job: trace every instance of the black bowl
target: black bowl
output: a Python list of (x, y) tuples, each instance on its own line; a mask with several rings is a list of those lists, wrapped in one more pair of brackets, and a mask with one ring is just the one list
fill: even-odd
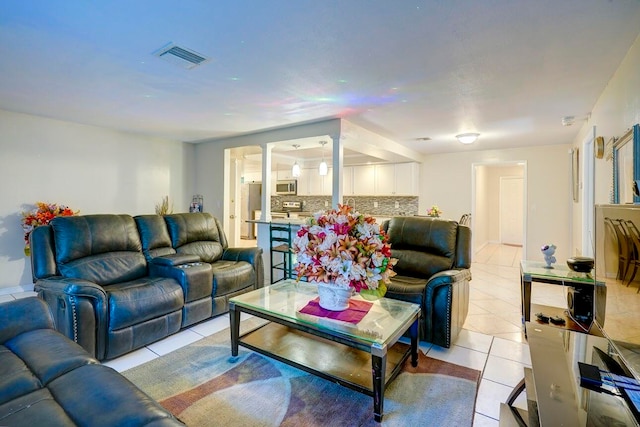
[(567, 264), (570, 269), (576, 272), (589, 273), (593, 269), (594, 265), (594, 259), (587, 257), (574, 257), (567, 259)]

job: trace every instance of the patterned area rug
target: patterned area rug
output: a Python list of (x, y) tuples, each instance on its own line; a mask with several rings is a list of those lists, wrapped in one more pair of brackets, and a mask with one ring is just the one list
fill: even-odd
[(383, 423), (373, 421), (373, 398), (240, 347), (240, 355), (234, 359), (230, 354), (229, 329), (216, 334), (123, 373), (128, 378), (189, 426), (450, 426), (472, 426), (475, 401), (480, 375), (479, 371), (432, 359), (421, 353), (418, 367), (412, 368), (408, 360), (400, 374), (387, 388), (385, 394)]

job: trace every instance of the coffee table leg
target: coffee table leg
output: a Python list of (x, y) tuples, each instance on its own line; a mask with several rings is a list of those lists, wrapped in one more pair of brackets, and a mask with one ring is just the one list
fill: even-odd
[(386, 366), (386, 355), (382, 357), (372, 355), (372, 367), (374, 395), (374, 418), (376, 422), (381, 422), (383, 414), (383, 407), (385, 386)]
[(418, 355), (419, 323), (419, 319), (417, 319), (410, 328), (411, 348), (411, 365), (415, 368), (418, 364)]
[(235, 304), (231, 303), (229, 311), (230, 317), (231, 344), (231, 352), (234, 357), (238, 355), (239, 330), (240, 322), (240, 311), (235, 309)]

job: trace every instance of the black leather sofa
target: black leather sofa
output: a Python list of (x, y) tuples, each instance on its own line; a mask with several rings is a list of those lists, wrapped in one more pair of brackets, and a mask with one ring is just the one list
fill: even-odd
[(471, 231), (469, 227), (459, 224), (455, 221), (422, 217), (395, 217), (384, 222), (382, 228), (388, 235), (391, 248), (392, 257), (399, 259), (393, 270), (398, 274), (392, 278), (385, 296), (418, 304), (422, 307), (422, 317), (420, 327), (420, 336), (422, 340), (447, 348), (455, 341), (466, 319), (469, 305), (469, 282), (471, 278)]
[(57, 329), (100, 360), (112, 359), (179, 331), (183, 328), (228, 311), (228, 298), (263, 286), (262, 248), (230, 248), (218, 221), (208, 213), (185, 213), (165, 216), (147, 215), (134, 218), (128, 215), (96, 215), (57, 217), (47, 226), (36, 227), (31, 234), (31, 258), (35, 292), (51, 306)]
[(92, 426), (96, 427), (127, 426), (183, 426), (180, 422), (150, 397), (114, 370), (101, 364), (80, 347), (55, 330), (52, 316), (46, 303), (39, 298), (31, 297), (0, 304), (0, 426)]

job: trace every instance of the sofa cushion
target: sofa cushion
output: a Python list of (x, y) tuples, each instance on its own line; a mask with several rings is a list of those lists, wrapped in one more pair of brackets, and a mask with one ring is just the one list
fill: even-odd
[[(21, 358), (4, 346), (0, 345), (0, 405), (18, 397), (41, 388), (41, 384), (38, 378), (30, 371)], [(0, 418), (0, 426), (2, 422)]]
[(193, 254), (198, 255), (203, 262), (213, 263), (217, 261), (221, 258), (227, 242), (221, 233), (214, 217), (207, 213), (190, 213), (188, 214), (179, 214), (165, 215), (165, 219), (173, 247), (179, 254)]
[(109, 329), (113, 331), (136, 324), (180, 310), (184, 304), (184, 298), (181, 286), (173, 279), (158, 277), (147, 277), (133, 281), (115, 284), (105, 287), (107, 293), (109, 312)]
[(255, 271), (250, 263), (243, 261), (231, 261), (221, 260), (212, 264), (213, 274), (213, 296), (220, 296), (229, 294), (256, 284)]
[(141, 215), (134, 218), (139, 231), (143, 253), (148, 260), (155, 257), (175, 254), (175, 250), (172, 248), (171, 239), (168, 232), (166, 223), (163, 217), (159, 215)]
[(7, 426), (73, 426), (78, 425), (67, 414), (64, 408), (58, 403), (53, 395), (46, 388), (42, 388), (29, 393), (7, 402), (0, 404), (0, 425)]
[(458, 223), (454, 221), (417, 217), (394, 217), (389, 221), (387, 230), (393, 258), (397, 258), (398, 262), (393, 269), (400, 275), (418, 277), (427, 279), (437, 272), (452, 268), (456, 254), (456, 239)]
[(87, 354), (82, 347), (66, 338), (52, 329), (39, 329), (18, 335), (5, 343), (6, 347), (24, 362), (44, 386), (54, 379), (80, 366), (99, 363), (96, 359)]
[(60, 273), (65, 277), (69, 277), (85, 279), (103, 285), (136, 279), (147, 274), (146, 263), (141, 250), (141, 244), (137, 228), (132, 217), (128, 215), (88, 215), (84, 216), (56, 217), (50, 222), (54, 232), (56, 262)]
[(112, 369), (103, 365), (85, 365), (53, 381), (49, 386), (50, 392), (61, 405), (77, 425), (92, 426), (133, 426), (162, 425), (164, 420), (168, 426), (178, 424), (175, 419), (156, 402), (127, 379)]

